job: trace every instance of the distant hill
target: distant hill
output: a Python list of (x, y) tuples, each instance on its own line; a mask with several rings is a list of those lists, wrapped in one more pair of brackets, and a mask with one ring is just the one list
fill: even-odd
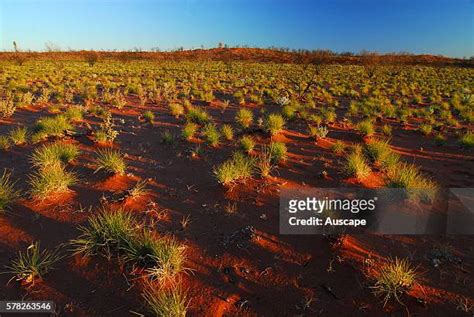
[[(120, 52), (108, 51), (96, 51), (99, 60), (108, 59), (114, 59), (125, 61), (144, 59), (151, 60), (196, 60), (205, 61), (207, 60), (228, 62), (237, 61), (270, 62), (280, 63), (323, 64), (333, 63), (342, 64), (361, 64), (365, 65), (380, 64), (409, 64), (434, 65), (473, 66), (473, 59), (469, 60), (430, 55), (394, 54), (386, 54), (368, 53), (360, 55), (349, 53), (337, 54), (326, 51), (290, 51), (275, 49), (247, 48), (215, 48), (211, 49), (201, 49), (158, 52), (141, 51), (137, 52), (125, 51)], [(31, 59), (52, 60), (85, 60), (91, 51), (68, 51), (66, 52), (0, 52), (0, 59), (16, 60), (20, 63), (25, 60)]]

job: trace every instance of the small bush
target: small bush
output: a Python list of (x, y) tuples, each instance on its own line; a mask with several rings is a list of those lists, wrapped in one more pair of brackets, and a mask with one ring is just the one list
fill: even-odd
[(234, 132), (232, 128), (233, 127), (227, 124), (224, 124), (221, 128), (221, 132), (225, 139), (229, 141), (233, 140), (234, 136)]
[(16, 257), (7, 268), (9, 273), (14, 274), (17, 280), (24, 281), (30, 283), (34, 283), (36, 279), (42, 279), (47, 273), (53, 269), (55, 264), (62, 258), (57, 250), (56, 251), (52, 251), (45, 249), (41, 249), (39, 241), (27, 247), (26, 252), (20, 251)]
[(385, 265), (381, 267), (374, 286), (373, 287), (375, 295), (383, 297), (384, 307), (391, 298), (395, 298), (400, 303), (402, 303), (399, 297), (408, 292), (413, 285), (417, 282), (418, 273), (416, 272), (416, 268), (413, 267), (407, 259), (400, 260), (396, 257), (395, 260), (391, 260)]
[(251, 136), (247, 135), (246, 135), (242, 137), (240, 141), (240, 145), (243, 151), (247, 152), (248, 153), (252, 152), (255, 146), (255, 142), (253, 138)]
[(119, 151), (111, 149), (101, 149), (96, 152), (97, 156), (95, 160), (95, 164), (97, 165), (95, 172), (102, 170), (112, 173), (122, 175), (125, 173), (126, 168), (126, 164), (124, 160), (124, 155)]
[(258, 156), (255, 166), (257, 171), (263, 179), (269, 176), (274, 167), (272, 158), (271, 153), (268, 147), (264, 146), (266, 147), (263, 147), (262, 151)]
[(173, 145), (175, 142), (175, 137), (169, 130), (165, 130), (162, 134), (162, 143), (168, 145)]
[(388, 141), (375, 140), (371, 140), (366, 144), (365, 151), (370, 160), (378, 166), (387, 170), (391, 168), (398, 163), (399, 156), (397, 154), (393, 153), (388, 142)]
[(384, 125), (382, 128), (382, 134), (388, 137), (392, 135), (392, 127), (389, 125)]
[(211, 146), (213, 147), (217, 147), (220, 143), (220, 134), (218, 130), (214, 124), (207, 124), (203, 129), (203, 134), (207, 143)]
[(279, 114), (270, 114), (267, 118), (265, 124), (266, 131), (270, 133), (272, 136), (277, 134), (283, 130), (285, 123), (285, 121), (283, 117)]
[(184, 139), (188, 140), (192, 139), (195, 135), (197, 131), (199, 126), (196, 124), (192, 122), (189, 122), (185, 124), (182, 130), (182, 135)]
[(246, 129), (250, 127), (253, 122), (253, 114), (251, 110), (245, 108), (241, 108), (237, 113), (235, 119), (238, 124), (244, 129)]

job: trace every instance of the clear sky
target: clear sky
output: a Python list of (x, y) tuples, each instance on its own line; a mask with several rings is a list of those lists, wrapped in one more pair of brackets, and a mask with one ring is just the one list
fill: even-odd
[(405, 51), (416, 53), (428, 53), (459, 57), (474, 55), (474, 0), (287, 0), (70, 0), (0, 0), (0, 50), (11, 50), (14, 39), (21, 49), (44, 50), (46, 41), (52, 43), (63, 49), (107, 49), (127, 50), (136, 47), (146, 50), (156, 47), (165, 50), (181, 47), (188, 48), (204, 46), (215, 47), (220, 41), (231, 45), (267, 46), (359, 52), (364, 49), (382, 52)]

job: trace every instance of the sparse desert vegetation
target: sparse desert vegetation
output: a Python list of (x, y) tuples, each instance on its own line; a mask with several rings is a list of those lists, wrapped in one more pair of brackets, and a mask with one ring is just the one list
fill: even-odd
[[(222, 47), (217, 49), (160, 53), (142, 52), (79, 52), (30, 55), (19, 64), (18, 59), (0, 59), (0, 259), (0, 293), (10, 298), (54, 299), (59, 315), (98, 316), (112, 315), (195, 316), (225, 315), (300, 316), (327, 315), (332, 312), (378, 316), (404, 314), (407, 310), (413, 315), (453, 315), (469, 309), (473, 291), (469, 281), (474, 262), (469, 255), (470, 237), (356, 235), (326, 236), (279, 235), (278, 203), (281, 190), (314, 188), (405, 189), (408, 196), (426, 202), (439, 190), (452, 187), (471, 188), (474, 180), (473, 70), (448, 59), (441, 67), (426, 56), (424, 62), (404, 62), (409, 56), (327, 56), (322, 53), (296, 53), (273, 50), (235, 49)], [(433, 247), (441, 241), (450, 247)]]

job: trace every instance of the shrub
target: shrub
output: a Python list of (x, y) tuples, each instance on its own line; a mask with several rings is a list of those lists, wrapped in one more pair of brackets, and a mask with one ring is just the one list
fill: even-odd
[(384, 307), (391, 298), (395, 298), (401, 304), (400, 296), (408, 292), (412, 286), (416, 283), (418, 275), (415, 268), (414, 268), (407, 259), (400, 260), (396, 257), (395, 260), (390, 259), (388, 263), (381, 267), (374, 286), (373, 287), (375, 295), (383, 297)]
[(214, 168), (214, 173), (218, 182), (224, 185), (229, 185), (241, 180), (251, 177), (253, 172), (255, 163), (254, 159), (244, 155), (242, 153), (236, 152), (231, 159), (228, 160), (219, 166)]
[(147, 111), (143, 113), (143, 117), (145, 121), (149, 123), (153, 123), (155, 116), (153, 112), (151, 111)]
[(99, 130), (95, 131), (94, 134), (95, 141), (101, 143), (111, 143), (115, 140), (119, 133), (114, 128), (115, 126), (111, 112), (107, 111), (104, 114), (103, 122), (100, 125), (100, 126)]
[(175, 103), (171, 103), (169, 106), (170, 114), (176, 118), (178, 118), (182, 115), (184, 114), (184, 108), (182, 105)]
[(12, 204), (15, 200), (19, 198), (20, 194), (20, 192), (15, 189), (15, 183), (11, 181), (10, 176), (11, 178), (11, 174), (5, 170), (0, 178), (0, 213), (4, 212), (8, 206)]
[(225, 124), (221, 127), (221, 132), (225, 139), (229, 141), (233, 140), (234, 134), (234, 132), (231, 125)]
[(187, 120), (198, 124), (205, 124), (211, 121), (211, 118), (209, 114), (204, 110), (197, 107), (193, 107), (191, 108), (190, 108), (186, 116)]
[(240, 145), (242, 149), (243, 150), (248, 153), (252, 152), (255, 146), (255, 142), (253, 138), (251, 136), (247, 135), (246, 135), (242, 137), (240, 141)]
[(220, 143), (220, 134), (218, 130), (215, 125), (210, 123), (205, 126), (203, 130), (203, 134), (207, 143), (211, 146), (213, 147), (217, 147)]
[(124, 155), (119, 151), (106, 148), (108, 149), (99, 149), (96, 153), (97, 156), (95, 160), (95, 164), (97, 165), (95, 172), (97, 172), (102, 169), (108, 172), (121, 175), (125, 173), (126, 168), (126, 164), (124, 160)]
[(161, 317), (185, 317), (187, 313), (187, 309), (189, 304), (186, 294), (178, 287), (174, 287), (167, 290), (162, 289), (158, 289), (149, 285), (145, 290), (142, 295), (148, 307), (149, 312), (154, 316)]
[(16, 106), (12, 98), (9, 98), (5, 99), (0, 99), (0, 118), (7, 118), (12, 116), (16, 110)]
[(401, 163), (387, 172), (387, 187), (403, 188), (406, 189), (406, 193), (409, 198), (420, 199), (426, 201), (432, 201), (437, 191), (437, 185), (431, 180), (423, 176), (418, 168), (414, 164)]
[(460, 145), (465, 148), (473, 148), (474, 146), (474, 133), (470, 132), (467, 132), (466, 134), (462, 136), (459, 140)]
[(48, 272), (52, 270), (54, 265), (62, 258), (57, 250), (53, 251), (45, 249), (41, 249), (39, 242), (35, 242), (27, 248), (25, 252), (20, 251), (16, 257), (7, 268), (9, 273), (15, 274), (16, 279), (30, 283), (34, 283), (35, 280), (43, 278)]
[(10, 131), (9, 135), (11, 140), (13, 144), (17, 145), (26, 144), (28, 140), (28, 129), (24, 127), (18, 127)]
[(278, 163), (287, 159), (287, 148), (285, 144), (281, 142), (271, 142), (269, 145), (269, 150), (272, 161), (277, 164)]
[(295, 107), (290, 105), (287, 105), (282, 108), (282, 114), (285, 118), (289, 120), (294, 119), (296, 113), (296, 109)]
[(238, 124), (244, 129), (246, 129), (250, 127), (253, 122), (253, 114), (251, 110), (245, 108), (241, 108), (237, 113), (235, 119)]
[(358, 123), (357, 128), (357, 130), (361, 133), (366, 136), (368, 136), (372, 135), (375, 131), (373, 123), (370, 120), (366, 119), (368, 120), (364, 120)]
[(360, 148), (356, 148), (352, 153), (348, 155), (345, 165), (345, 170), (348, 175), (355, 177), (360, 180), (364, 179), (371, 174), (371, 170), (365, 159), (365, 158)]
[(185, 124), (182, 130), (182, 135), (184, 139), (189, 140), (194, 137), (198, 129), (198, 125), (192, 122), (189, 122)]
[(63, 167), (59, 165), (53, 165), (41, 169), (37, 172), (30, 176), (29, 184), (31, 185), (31, 195), (35, 198), (41, 199), (45, 199), (52, 195), (64, 193), (69, 191), (69, 187), (73, 185), (77, 182), (76, 176), (72, 173), (65, 171)]
[(75, 144), (62, 142), (55, 142), (57, 143), (48, 144), (36, 149), (33, 154), (31, 159), (34, 166), (42, 168), (54, 165), (60, 165), (63, 163), (68, 163), (72, 161), (80, 154), (80, 150)]

